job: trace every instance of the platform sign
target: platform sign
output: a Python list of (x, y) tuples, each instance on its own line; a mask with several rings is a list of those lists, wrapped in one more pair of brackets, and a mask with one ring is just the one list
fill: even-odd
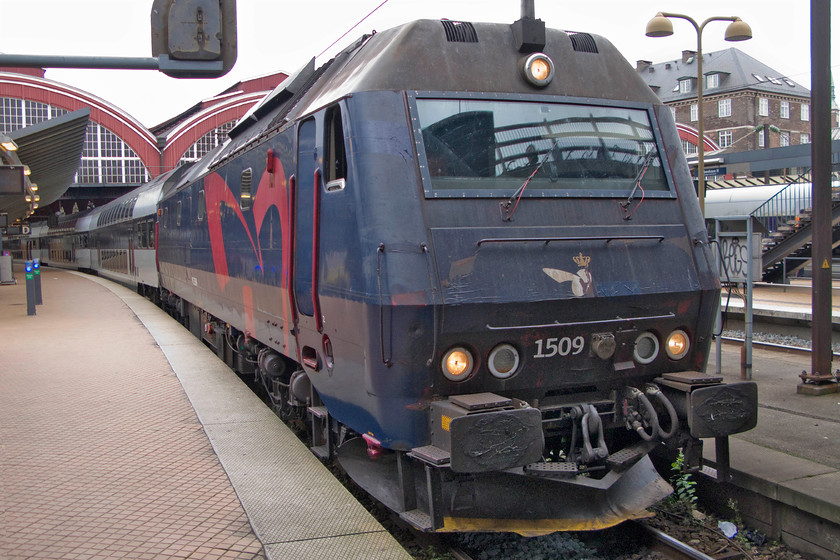
[[(746, 233), (719, 233), (719, 240), (721, 253), (720, 258), (720, 268), (719, 272), (721, 281), (737, 282), (743, 283), (748, 281), (748, 276), (752, 279), (760, 279), (762, 274), (761, 267), (761, 233), (752, 233), (752, 250), (750, 250), (748, 238)], [(748, 269), (751, 265), (753, 274), (748, 275)]]
[(744, 216), (717, 218), (715, 222), (716, 239), (718, 246), (717, 256), (719, 271), (719, 275), (722, 282), (733, 282), (742, 283), (760, 281), (762, 274), (762, 254), (761, 241), (763, 226), (754, 218)]
[[(722, 282), (741, 283), (745, 285), (743, 292), (745, 317), (744, 354), (742, 362), (742, 378), (750, 380), (752, 376), (753, 298), (753, 283), (761, 279), (762, 269), (761, 238), (763, 227), (753, 216), (734, 216), (714, 219), (716, 240), (719, 250), (717, 254), (720, 277)], [(721, 355), (721, 337), (716, 337), (717, 373), (720, 373)], [(716, 329), (718, 333), (723, 323), (719, 313)]]

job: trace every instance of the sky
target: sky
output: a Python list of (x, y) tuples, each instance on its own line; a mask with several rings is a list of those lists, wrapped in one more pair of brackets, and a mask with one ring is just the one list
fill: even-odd
[[(447, 19), (478, 22), (511, 23), (520, 17), (520, 0), (387, 0), (340, 0), (237, 0), (238, 60), (229, 74), (215, 79), (174, 79), (152, 70), (108, 70), (48, 69), (45, 77), (85, 90), (125, 110), (148, 128), (161, 122), (243, 80), (280, 71), (291, 73), (323, 51), (315, 63), (320, 65), (365, 32), (383, 30), (416, 19)], [(535, 13), (548, 27), (599, 34), (610, 40), (633, 66), (639, 59), (660, 62), (680, 58), (682, 50), (696, 50), (697, 34), (688, 21), (674, 20), (674, 36), (650, 39), (643, 34), (647, 23), (659, 10), (689, 15), (699, 23), (711, 16), (739, 16), (752, 27), (753, 40), (729, 44), (723, 38), (728, 22), (709, 22), (702, 34), (702, 48), (705, 53), (736, 47), (800, 84), (810, 89), (810, 3), (805, 0), (742, 0), (691, 2), (683, 0), (535, 0)], [(151, 57), (150, 24), (151, 0), (0, 0), (0, 54)], [(831, 52), (832, 70), (840, 76), (840, 47), (835, 40)], [(831, 17), (835, 37), (840, 36), (840, 6), (836, 5)], [(330, 48), (331, 44), (373, 11), (371, 15)]]

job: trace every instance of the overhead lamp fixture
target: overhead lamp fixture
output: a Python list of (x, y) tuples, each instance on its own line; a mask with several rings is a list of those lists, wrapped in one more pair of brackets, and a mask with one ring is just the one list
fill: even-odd
[(744, 41), (752, 38), (752, 32), (750, 26), (740, 18), (736, 17), (732, 23), (727, 28), (725, 32), (725, 40), (731, 42)]
[(30, 183), (30, 191), (34, 192), (38, 191), (38, 185), (35, 183)]
[(704, 150), (705, 137), (704, 132), (703, 69), (702, 33), (707, 24), (713, 21), (731, 21), (726, 30), (724, 40), (729, 41), (744, 41), (752, 38), (751, 27), (737, 16), (711, 16), (699, 24), (688, 15), (665, 12), (659, 12), (648, 23), (645, 30), (646, 37), (665, 37), (673, 35), (673, 25), (670, 19), (673, 18), (686, 20), (694, 27), (697, 37), (697, 97), (698, 117), (697, 121), (698, 141), (698, 173), (697, 190), (701, 214), (705, 215), (705, 173)]
[(18, 147), (14, 140), (9, 137), (10, 136), (4, 135), (0, 135), (0, 145), (4, 150), (9, 151), (17, 151)]
[(31, 174), (31, 170), (28, 165), (24, 165), (24, 175), (26, 176), (30, 176)]

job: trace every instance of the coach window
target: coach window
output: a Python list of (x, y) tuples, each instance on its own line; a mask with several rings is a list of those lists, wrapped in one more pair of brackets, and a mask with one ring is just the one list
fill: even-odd
[(242, 171), (241, 175), (240, 190), (240, 209), (245, 210), (250, 209), (252, 205), (252, 193), (251, 189), (252, 183), (252, 168), (249, 167)]
[(339, 105), (327, 109), (325, 127), (325, 174), (326, 190), (329, 192), (341, 190), (345, 187), (345, 182), (347, 171), (347, 167), (341, 111)]

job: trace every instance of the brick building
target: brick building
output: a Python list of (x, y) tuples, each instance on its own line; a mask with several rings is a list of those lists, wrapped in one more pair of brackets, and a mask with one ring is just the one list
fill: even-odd
[[(704, 131), (706, 138), (706, 150), (745, 151), (811, 143), (810, 90), (736, 48), (703, 54), (703, 93)], [(681, 58), (655, 64), (649, 61), (638, 61), (636, 68), (640, 75), (664, 103), (671, 107), (687, 156), (697, 151), (698, 90), (696, 51), (683, 51)], [(832, 126), (837, 127), (837, 111), (832, 112)]]

